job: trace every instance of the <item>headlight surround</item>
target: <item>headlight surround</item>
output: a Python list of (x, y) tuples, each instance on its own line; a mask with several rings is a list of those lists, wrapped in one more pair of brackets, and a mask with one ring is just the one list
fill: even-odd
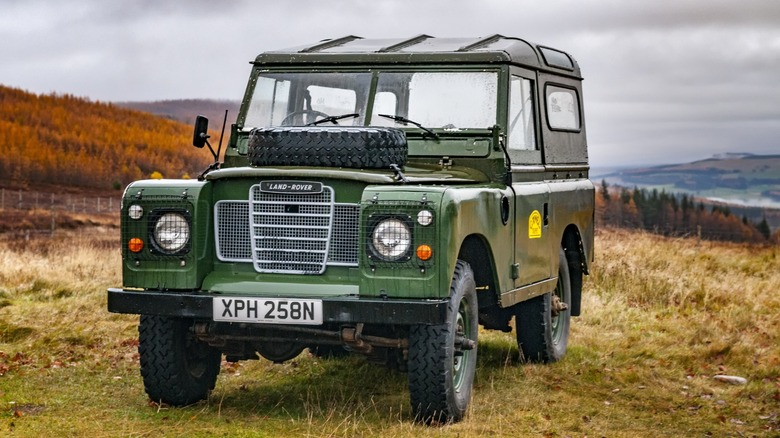
[(184, 212), (178, 212), (169, 211), (165, 212), (160, 212), (153, 223), (153, 227), (151, 230), (152, 240), (157, 251), (167, 254), (180, 254), (189, 250), (191, 230), (189, 215)]
[(408, 220), (398, 217), (387, 217), (376, 221), (372, 231), (370, 245), (373, 255), (384, 261), (392, 261), (407, 260), (411, 257), (412, 237), (411, 227)]

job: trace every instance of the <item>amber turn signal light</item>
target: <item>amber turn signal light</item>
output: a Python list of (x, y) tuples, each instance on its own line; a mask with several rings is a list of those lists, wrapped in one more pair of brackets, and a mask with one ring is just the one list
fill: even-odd
[(417, 247), (416, 251), (417, 257), (421, 260), (426, 261), (432, 258), (432, 249), (429, 245), (423, 244)]
[(139, 238), (131, 238), (128, 243), (128, 248), (131, 252), (136, 253), (140, 252), (143, 249), (144, 245), (143, 241)]

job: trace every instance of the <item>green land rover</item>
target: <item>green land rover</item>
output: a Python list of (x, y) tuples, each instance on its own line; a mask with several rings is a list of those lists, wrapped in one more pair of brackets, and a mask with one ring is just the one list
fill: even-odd
[[(153, 401), (182, 406), (204, 399), (214, 387), (223, 355), (228, 362), (264, 358), (278, 363), (294, 358), (307, 348), (316, 357), (358, 353), (407, 373), (414, 420), (430, 423), (459, 421), (466, 414), (475, 375), (479, 327), (510, 332), (513, 319), (522, 361), (553, 362), (565, 356), (571, 316), (579, 316), (583, 279), (593, 259), (594, 187), (590, 181), (579, 66), (571, 56), (559, 50), (500, 35), (474, 39), (419, 36), (409, 39), (364, 39), (352, 36), (257, 55), (237, 119), (231, 126), (226, 152), (197, 180), (148, 180), (131, 183), (124, 193), (121, 214), (123, 286), (107, 290), (110, 312), (140, 314), (139, 335), (140, 368), (146, 392)], [(207, 145), (207, 119), (197, 117), (193, 142), (197, 147)]]

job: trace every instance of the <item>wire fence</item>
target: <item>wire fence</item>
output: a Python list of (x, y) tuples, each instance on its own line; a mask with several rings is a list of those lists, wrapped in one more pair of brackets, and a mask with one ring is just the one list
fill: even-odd
[(19, 241), (26, 242), (39, 237), (53, 237), (62, 233), (75, 234), (87, 233), (83, 236), (92, 239), (95, 225), (111, 229), (117, 226), (121, 207), (121, 196), (94, 196), (14, 189), (0, 188), (0, 236), (7, 241)]
[(69, 194), (59, 194), (48, 192), (3, 189), (0, 192), (0, 210), (43, 210), (93, 214), (119, 213), (121, 204), (119, 196), (115, 197), (88, 196)]

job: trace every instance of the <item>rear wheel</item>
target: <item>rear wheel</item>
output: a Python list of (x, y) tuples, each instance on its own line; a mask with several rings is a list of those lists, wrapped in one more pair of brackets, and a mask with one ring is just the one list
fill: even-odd
[(559, 253), (559, 267), (558, 280), (554, 291), (517, 304), (515, 315), (515, 320), (518, 346), (525, 361), (547, 363), (559, 361), (565, 354), (568, 341), (570, 323), (571, 285), (568, 263), (562, 248)]
[(442, 423), (460, 421), (465, 415), (470, 399), (476, 369), (478, 324), (476, 288), (473, 273), (468, 263), (458, 260), (451, 284), (447, 323), (439, 325), (417, 325), (411, 327), (409, 342), (408, 375), (412, 411), (417, 421), (428, 423), (437, 422)]
[(265, 342), (256, 347), (261, 356), (277, 364), (281, 364), (298, 356), (302, 352), (305, 347), (299, 344), (291, 342)]
[(207, 398), (209, 391), (213, 389), (219, 372), (221, 357), (220, 351), (198, 340), (190, 331), (192, 320), (146, 315), (141, 315), (139, 327), (139, 348), (141, 371), (145, 389), (151, 400), (177, 406), (188, 405)]

